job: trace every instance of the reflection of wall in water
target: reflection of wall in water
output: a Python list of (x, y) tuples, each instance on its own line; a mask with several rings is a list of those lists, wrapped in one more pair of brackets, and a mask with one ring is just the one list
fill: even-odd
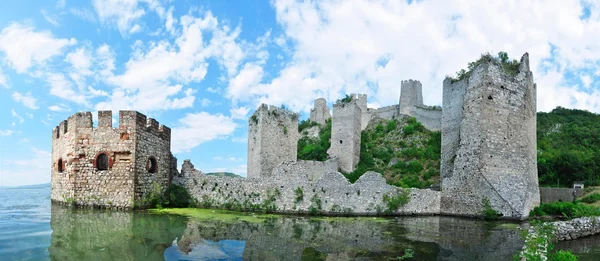
[(148, 215), (143, 213), (129, 212), (116, 212), (81, 209), (73, 209), (58, 205), (53, 205), (51, 211), (51, 227), (53, 231), (51, 239), (51, 244), (48, 250), (52, 260), (164, 260), (163, 253), (164, 249), (171, 246), (172, 240), (183, 233), (185, 218), (177, 216)]
[(302, 257), (310, 246), (320, 253), (328, 253), (328, 257), (354, 258), (361, 254), (367, 253), (374, 255), (401, 256), (405, 249), (412, 248), (417, 256), (429, 260), (441, 259), (446, 260), (510, 260), (512, 256), (523, 244), (515, 224), (514, 228), (504, 225), (499, 225), (473, 220), (434, 216), (436, 217), (404, 217), (380, 222), (367, 219), (334, 219), (312, 220), (304, 218), (279, 218), (260, 223), (252, 223), (242, 222), (229, 224), (214, 222), (189, 222), (185, 231), (178, 242), (179, 249), (185, 253), (194, 252), (194, 248), (206, 240), (216, 241), (230, 239), (246, 241), (243, 260), (280, 260), (292, 257)]

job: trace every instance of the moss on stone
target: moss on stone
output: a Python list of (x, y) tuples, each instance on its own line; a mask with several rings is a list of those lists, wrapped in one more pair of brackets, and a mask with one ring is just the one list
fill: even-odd
[(248, 213), (211, 209), (187, 208), (165, 208), (163, 209), (152, 209), (148, 210), (149, 213), (156, 214), (169, 214), (185, 216), (196, 219), (201, 220), (216, 220), (226, 222), (244, 221), (254, 223), (261, 223), (268, 219), (277, 218), (281, 215), (269, 214), (262, 214)]

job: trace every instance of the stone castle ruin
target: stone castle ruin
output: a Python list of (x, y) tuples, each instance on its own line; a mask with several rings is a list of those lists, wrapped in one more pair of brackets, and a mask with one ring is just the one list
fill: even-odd
[[(422, 84), (415, 80), (402, 81), (399, 104), (374, 109), (367, 107), (367, 96), (363, 94), (352, 94), (334, 103), (332, 114), (324, 98), (316, 99), (309, 119), (322, 125), (331, 120), (331, 146), (328, 151), (329, 159), (323, 162), (297, 160), (298, 114), (282, 108), (262, 104), (250, 117), (248, 123), (248, 163), (247, 178), (209, 176), (194, 168), (189, 159), (184, 162), (180, 173), (175, 167), (176, 159), (170, 154), (170, 130), (137, 112), (121, 111), (119, 128), (112, 128), (110, 112), (99, 112), (99, 127), (92, 128), (91, 113), (76, 113), (53, 131), (52, 200), (60, 202), (74, 201), (81, 205), (115, 206), (130, 208), (143, 202), (143, 197), (157, 188), (164, 190), (170, 183), (185, 187), (201, 206), (253, 210), (260, 208), (283, 213), (307, 213), (357, 215), (445, 214), (450, 215), (479, 216), (486, 207), (491, 207), (507, 218), (523, 219), (527, 217), (530, 209), (539, 204), (536, 159), (536, 89), (529, 66), (528, 53), (522, 56), (517, 75), (507, 74), (500, 63), (492, 58), (482, 60), (467, 78), (454, 82), (447, 78), (443, 84), (443, 108), (423, 105)], [(441, 189), (402, 189), (388, 184), (379, 173), (367, 172), (352, 185), (339, 171), (352, 172), (360, 160), (360, 136), (372, 120), (382, 119), (389, 120), (413, 116), (430, 130), (440, 130), (442, 134)], [(391, 200), (406, 195), (409, 199), (407, 204), (392, 206)]]
[(98, 126), (94, 128), (92, 122), (92, 114), (88, 112), (82, 112), (74, 114), (53, 129), (52, 138), (51, 201), (82, 205), (92, 205), (131, 209), (136, 204), (142, 204), (142, 200), (146, 194), (151, 192), (155, 183), (162, 187), (167, 187), (171, 181), (171, 175), (177, 162), (170, 152), (171, 131), (168, 127), (161, 125), (155, 120), (135, 111), (119, 111), (119, 124), (117, 128), (112, 127), (112, 111), (99, 111), (98, 116)]

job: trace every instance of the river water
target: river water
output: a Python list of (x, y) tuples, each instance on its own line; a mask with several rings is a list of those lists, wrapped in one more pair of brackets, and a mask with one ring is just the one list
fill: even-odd
[[(355, 218), (317, 218), (286, 216), (275, 218), (234, 220), (222, 218), (207, 219), (141, 212), (122, 212), (75, 209), (50, 204), (48, 185), (18, 188), (0, 188), (0, 260), (401, 260), (401, 256), (413, 256), (403, 260), (511, 260), (512, 255), (519, 250), (523, 243), (519, 235), (518, 224), (493, 222), (446, 217)], [(557, 244), (558, 248), (571, 250), (583, 260), (600, 260), (600, 235)]]

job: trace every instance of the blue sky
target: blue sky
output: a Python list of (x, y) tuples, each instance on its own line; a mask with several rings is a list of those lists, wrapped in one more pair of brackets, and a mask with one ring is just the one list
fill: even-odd
[(557, 106), (600, 112), (600, 5), (597, 1), (564, 0), (501, 1), (317, 1), (274, 0), (270, 1), (213, 1), (143, 0), (43, 1), (7, 1), (0, 10), (0, 186), (46, 183), (50, 178), (51, 129), (76, 111), (112, 110), (115, 116), (121, 108), (138, 110), (173, 129), (172, 149), (180, 164), (189, 157), (198, 169), (205, 171), (231, 171), (245, 176), (247, 147), (247, 118), (260, 103), (284, 105), (306, 117), (315, 98), (324, 97), (330, 102), (348, 93), (368, 93), (370, 108), (398, 103), (401, 80), (416, 79), (423, 83), (425, 104), (441, 105), (442, 78), (463, 68), (482, 53), (504, 51), (516, 59), (529, 51), (532, 71), (538, 86), (537, 111), (548, 111)]

